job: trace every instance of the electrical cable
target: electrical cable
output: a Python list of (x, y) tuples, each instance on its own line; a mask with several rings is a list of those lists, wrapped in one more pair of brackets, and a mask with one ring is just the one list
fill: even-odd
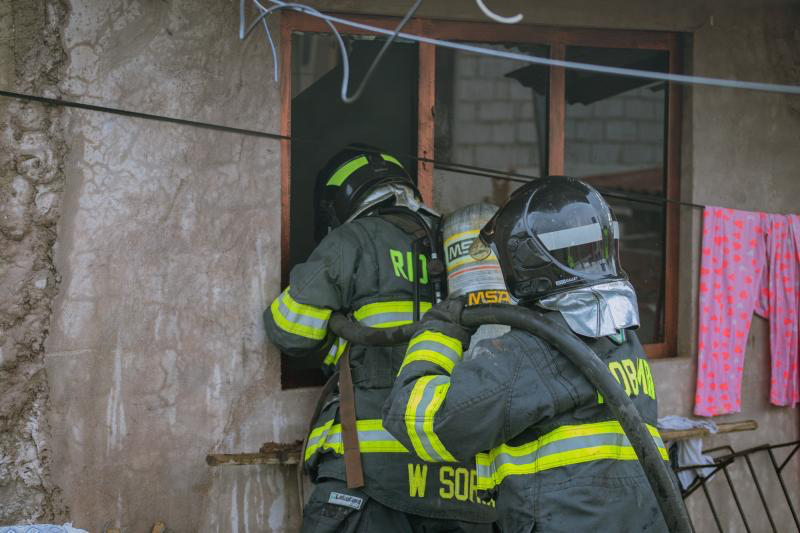
[(484, 4), (483, 0), (476, 0), (476, 4), (483, 13), (487, 17), (496, 22), (506, 24), (514, 24), (518, 23), (523, 19), (523, 15), (520, 13), (514, 16), (506, 17), (498, 15), (492, 11)]
[[(783, 84), (735, 80), (689, 75), (676, 74), (609, 66), (539, 57), (526, 54), (487, 48), (400, 32), (398, 36), (411, 41), (488, 56), (515, 60), (523, 62), (613, 75), (633, 77), (684, 84), (701, 85), (792, 94), (800, 94), (800, 86)], [(268, 0), (273, 4), (282, 8), (287, 8), (316, 17), (331, 23), (336, 23), (384, 35), (394, 36), (394, 31), (322, 13), (315, 9), (298, 3), (289, 4), (278, 0)], [(343, 87), (345, 91), (349, 81), (349, 71), (346, 78), (343, 72)]]
[[(4, 90), (0, 90), (0, 96), (10, 98), (33, 101), (45, 104), (98, 112), (199, 128), (279, 141), (286, 141), (319, 145), (324, 143), (314, 139), (307, 139), (286, 135), (187, 119), (165, 116), (67, 100)], [(466, 175), (524, 183), (538, 178), (535, 176), (457, 163), (444, 162), (411, 154), (397, 153), (398, 156), (418, 162), (428, 163), (437, 168), (459, 172)], [(669, 204), (702, 209), (705, 205), (660, 197), (649, 197), (632, 193), (618, 193), (602, 187), (595, 187), (606, 196), (636, 202), (660, 205)], [(361, 148), (366, 151), (373, 151), (367, 148)]]

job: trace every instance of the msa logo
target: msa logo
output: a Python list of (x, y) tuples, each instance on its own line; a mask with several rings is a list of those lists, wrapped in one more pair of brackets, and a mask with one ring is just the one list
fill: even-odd
[(474, 240), (474, 238), (461, 240), (447, 246), (446, 255), (447, 262), (449, 263), (456, 259), (463, 257), (469, 254), (469, 250)]
[(511, 304), (508, 292), (504, 290), (485, 290), (483, 291), (477, 291), (469, 293), (467, 304), (468, 306), (482, 304), (491, 304), (506, 303)]

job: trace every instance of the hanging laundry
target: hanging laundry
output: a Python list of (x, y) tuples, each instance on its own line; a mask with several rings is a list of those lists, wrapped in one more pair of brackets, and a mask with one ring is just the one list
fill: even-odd
[(796, 216), (772, 215), (708, 206), (704, 213), (699, 300), (698, 362), (695, 415), (711, 416), (741, 411), (741, 383), (745, 349), (753, 312), (770, 318), (770, 339), (772, 366), (771, 401), (777, 405), (795, 405), (800, 399), (797, 371), (798, 341), (797, 331), (798, 313), (798, 241), (800, 221)]

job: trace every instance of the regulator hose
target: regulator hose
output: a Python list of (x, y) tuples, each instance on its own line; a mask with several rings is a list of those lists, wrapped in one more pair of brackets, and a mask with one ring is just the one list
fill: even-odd
[[(527, 331), (549, 343), (572, 362), (601, 394), (620, 424), (637, 455), (656, 498), (669, 530), (674, 533), (692, 533), (692, 527), (676, 484), (643, 420), (631, 400), (597, 355), (570, 330), (547, 319), (541, 312), (523, 307), (505, 304), (471, 306), (464, 309), (461, 316), (461, 323), (469, 327), (475, 327), (485, 324), (500, 324)], [(405, 343), (420, 329), (420, 322), (394, 328), (372, 328), (360, 325), (339, 314), (332, 314), (328, 327), (337, 335), (355, 344), (388, 346)]]

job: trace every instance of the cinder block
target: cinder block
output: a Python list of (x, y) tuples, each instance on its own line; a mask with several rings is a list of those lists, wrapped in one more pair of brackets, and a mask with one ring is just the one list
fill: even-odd
[(583, 142), (573, 141), (565, 142), (565, 159), (573, 163), (586, 163), (592, 161), (592, 144)]
[(625, 118), (637, 120), (637, 119), (646, 120), (652, 120), (656, 118), (655, 106), (654, 102), (636, 98), (638, 99), (626, 99), (624, 106), (625, 106), (625, 113), (624, 111)]
[(619, 163), (622, 158), (622, 145), (610, 143), (596, 143), (591, 146), (591, 161), (595, 163), (601, 163), (605, 164), (614, 163)]
[(505, 101), (510, 100), (510, 85), (513, 80), (503, 79), (494, 82), (494, 99), (501, 100)]
[(492, 99), (493, 91), (493, 81), (481, 79), (466, 79), (457, 81), (456, 88), (456, 97), (459, 100), (474, 101), (487, 101)]
[(455, 123), (474, 121), (477, 115), (477, 106), (475, 103), (467, 102), (457, 102), (454, 108), (454, 114), (453, 118)]
[(604, 122), (599, 120), (581, 120), (577, 122), (577, 138), (581, 140), (592, 141), (602, 141), (604, 138)]
[(513, 122), (509, 122), (507, 123), (495, 124), (491, 126), (492, 130), (492, 143), (497, 144), (509, 144), (515, 142), (515, 127)]
[(640, 141), (651, 142), (655, 144), (659, 144), (663, 143), (664, 135), (664, 124), (659, 122), (638, 122), (638, 138)]
[(490, 126), (477, 122), (467, 122), (461, 123), (454, 127), (453, 136), (454, 144), (458, 145), (467, 144), (481, 144), (490, 142), (491, 138), (491, 133)]
[(484, 167), (503, 170), (507, 170), (513, 166), (513, 156), (509, 147), (492, 145), (476, 146), (475, 158), (476, 164)]
[(582, 104), (572, 104), (567, 106), (566, 113), (567, 118), (589, 118), (594, 115), (592, 107)]
[(603, 118), (610, 118), (621, 117), (623, 114), (623, 100), (617, 97), (613, 97), (590, 104), (594, 115), (592, 116)]
[(453, 156), (451, 162), (466, 165), (474, 165), (474, 148), (471, 146), (464, 145), (462, 146), (456, 146), (453, 150)]
[(477, 74), (477, 57), (472, 54), (457, 52), (456, 55), (456, 77), (461, 79), (473, 77)]
[(525, 121), (517, 124), (517, 141), (524, 143), (531, 143), (535, 144), (538, 140), (537, 134), (536, 127), (533, 121)]
[(635, 143), (630, 143), (623, 146), (623, 162), (627, 164), (640, 164), (650, 166), (656, 166), (660, 164), (661, 157), (657, 156), (660, 152), (652, 147), (651, 145)]
[(530, 120), (534, 119), (534, 107), (532, 102), (527, 102), (522, 104), (520, 110), (519, 117), (526, 120)]
[(635, 121), (621, 120), (606, 121), (606, 140), (627, 141), (632, 141), (637, 139), (637, 129)]
[(485, 102), (479, 104), (478, 111), (478, 116), (480, 120), (493, 121), (505, 121), (512, 120), (513, 116), (513, 105), (509, 102)]
[(517, 101), (532, 101), (533, 97), (533, 93), (532, 89), (524, 86), (518, 82), (514, 80), (510, 80), (510, 96), (512, 100)]

